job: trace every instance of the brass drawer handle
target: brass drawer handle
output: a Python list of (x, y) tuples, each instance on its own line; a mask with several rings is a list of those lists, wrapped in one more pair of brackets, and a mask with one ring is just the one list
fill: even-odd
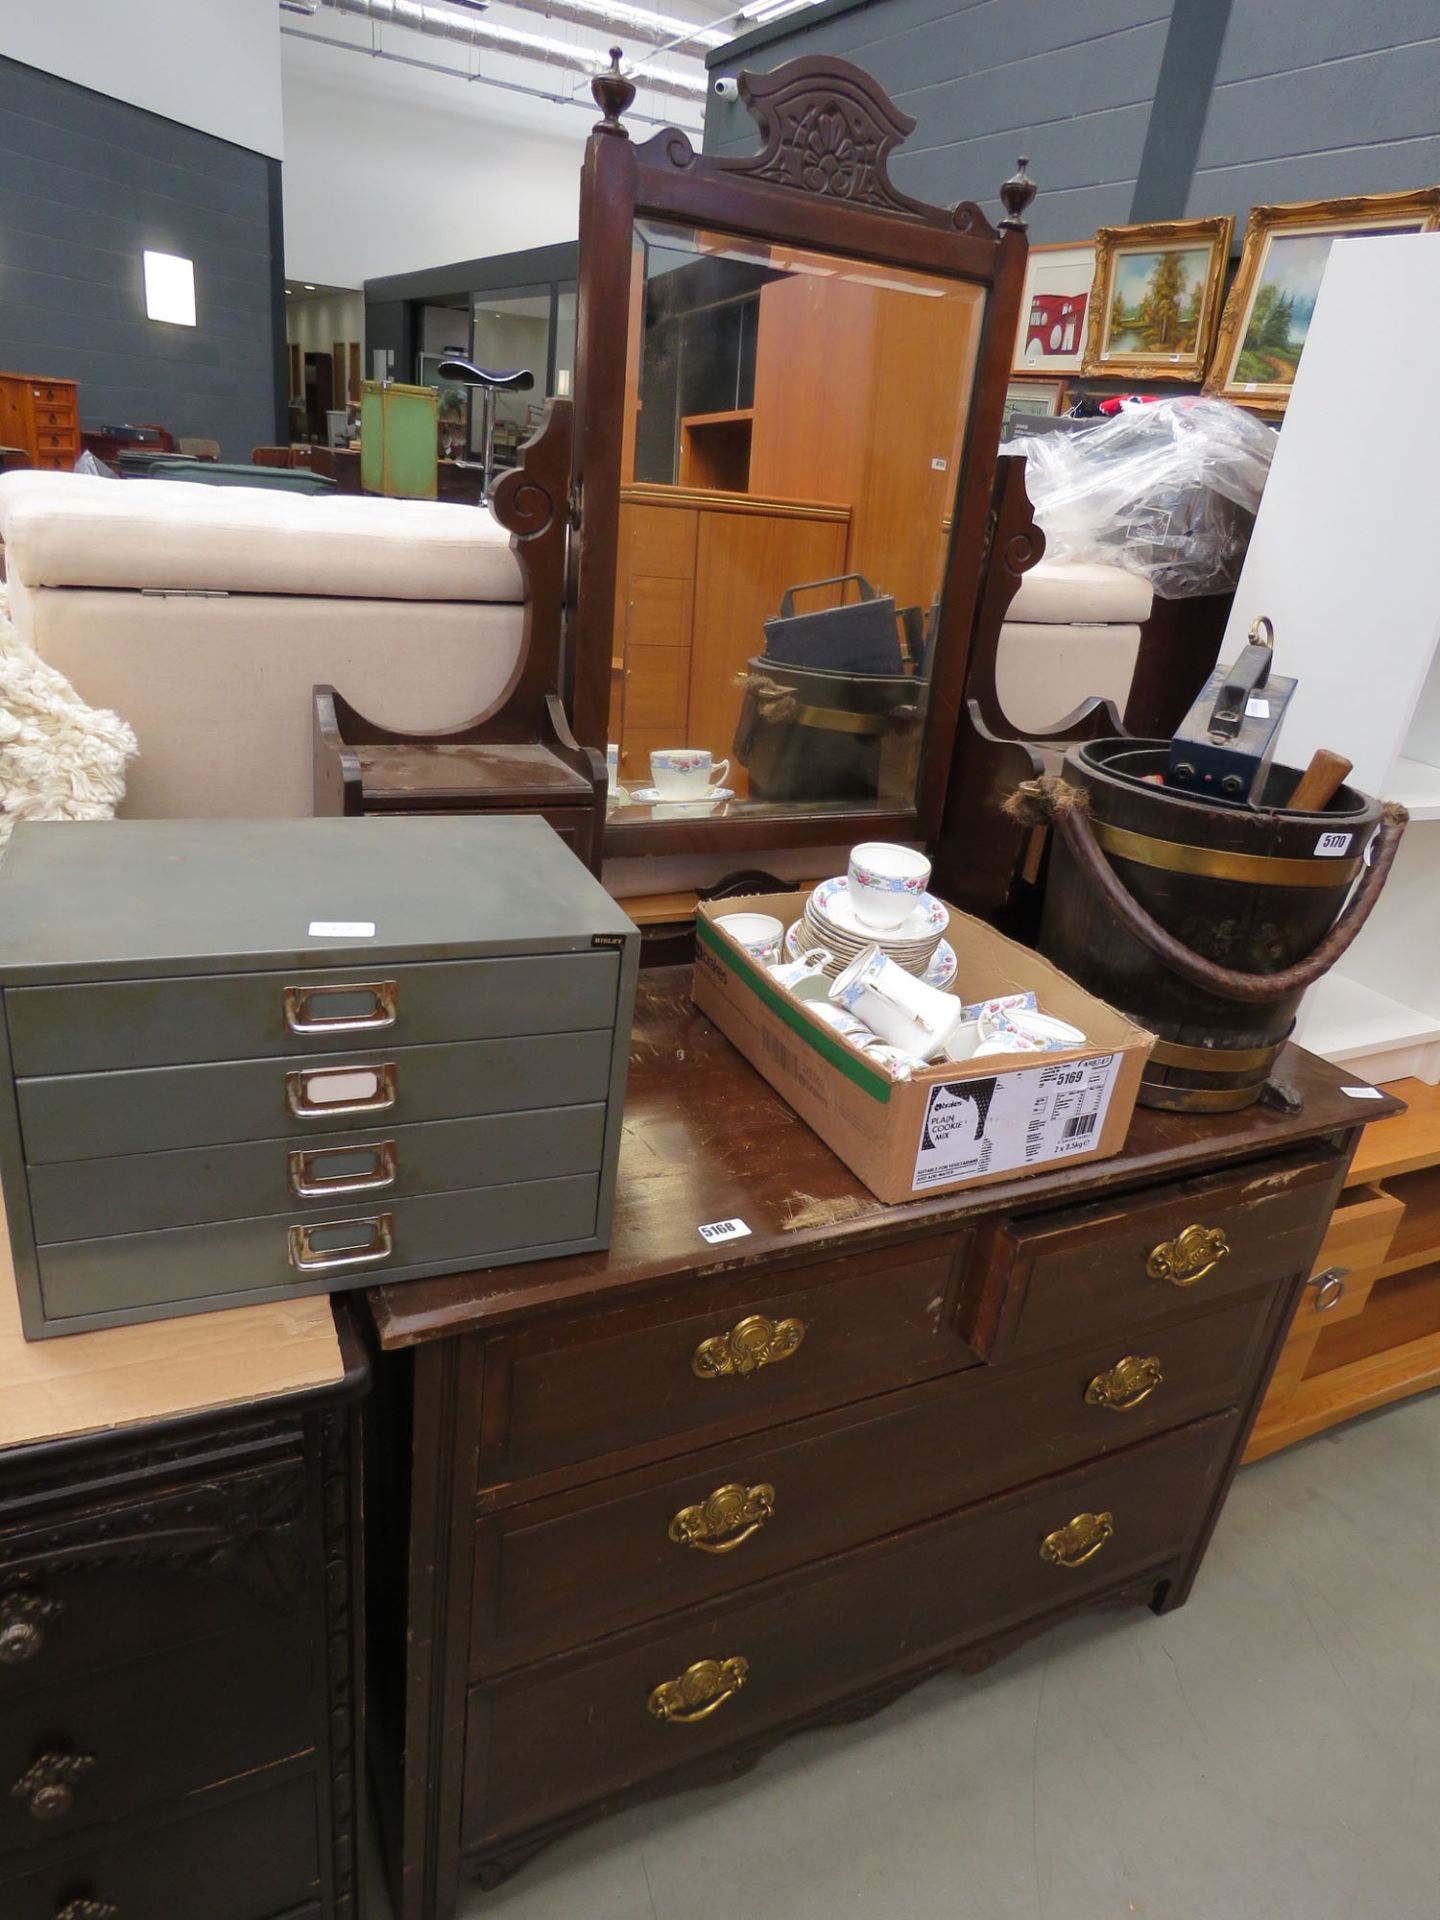
[[(330, 1066), (287, 1072), (285, 1078), (286, 1098), (289, 1109), (296, 1117), (324, 1119), (345, 1114), (382, 1112), (394, 1106), (397, 1098), (397, 1068), (393, 1062), (376, 1066)], [(356, 1101), (327, 1101), (315, 1098), (312, 1089), (325, 1080), (355, 1074), (369, 1074), (376, 1080), (373, 1094)]]
[(19, 1665), (37, 1656), (44, 1645), (46, 1623), (63, 1611), (63, 1602), (45, 1598), (28, 1588), (19, 1586), (0, 1596), (0, 1664)]
[(676, 1679), (664, 1682), (654, 1688), (647, 1702), (649, 1712), (659, 1720), (679, 1725), (698, 1724), (720, 1709), (747, 1681), (749, 1664), (742, 1656), (733, 1656), (720, 1661), (706, 1659), (694, 1664)]
[(56, 1912), (55, 1920), (120, 1920), (121, 1909), (112, 1902), (83, 1897), (71, 1900)]
[(1140, 1405), (1162, 1384), (1164, 1378), (1159, 1357), (1124, 1356), (1109, 1370), (1094, 1377), (1084, 1392), (1085, 1404), (1118, 1411), (1130, 1410)]
[(1064, 1527), (1049, 1534), (1041, 1544), (1040, 1554), (1043, 1561), (1067, 1568), (1078, 1568), (1093, 1558), (1115, 1533), (1114, 1515), (1107, 1511), (1099, 1513), (1085, 1512), (1076, 1516)]
[(1307, 1286), (1316, 1290), (1312, 1309), (1318, 1314), (1332, 1310), (1342, 1302), (1346, 1293), (1346, 1281), (1351, 1270), (1337, 1266), (1328, 1268), (1315, 1275), (1307, 1282)]
[[(295, 1149), (288, 1153), (288, 1175), (291, 1191), (299, 1198), (324, 1198), (332, 1196), (382, 1191), (394, 1186), (397, 1176), (397, 1152), (395, 1142), (389, 1140), (364, 1146), (305, 1150)], [(374, 1155), (374, 1172), (368, 1175), (358, 1176), (332, 1175), (328, 1177), (317, 1171), (318, 1163), (339, 1157), (353, 1158), (356, 1154), (367, 1152)]]
[(728, 1484), (714, 1491), (701, 1503), (683, 1508), (676, 1513), (669, 1524), (668, 1536), (675, 1543), (707, 1553), (722, 1554), (732, 1552), (755, 1534), (774, 1513), (775, 1491), (773, 1486), (762, 1483), (748, 1488), (738, 1484)]
[(96, 1756), (90, 1754), (49, 1752), (39, 1757), (11, 1787), (11, 1797), (24, 1803), (27, 1812), (34, 1820), (47, 1820), (64, 1816), (73, 1809), (75, 1785), (97, 1766)]
[(705, 1339), (697, 1348), (692, 1358), (692, 1372), (702, 1379), (749, 1374), (761, 1367), (787, 1359), (799, 1348), (805, 1332), (804, 1323), (794, 1317), (774, 1322), (762, 1315), (751, 1315), (743, 1319), (726, 1334)]
[[(303, 1274), (321, 1274), (377, 1264), (390, 1258), (393, 1251), (393, 1216), (386, 1212), (372, 1219), (362, 1219), (289, 1226), (288, 1232), (288, 1256), (291, 1267)], [(370, 1231), (369, 1239), (364, 1246), (327, 1252), (312, 1246), (311, 1234), (349, 1227), (367, 1227)]]
[[(352, 1033), (383, 1030), (395, 1026), (398, 1013), (398, 983), (392, 979), (375, 982), (333, 983), (285, 987), (282, 995), (285, 1024), (289, 1032), (298, 1036)], [(374, 998), (374, 1011), (367, 1015), (312, 1015), (310, 1003), (326, 996), (352, 995), (368, 993)]]
[(1175, 1240), (1158, 1244), (1149, 1254), (1146, 1264), (1147, 1276), (1183, 1287), (1195, 1285), (1232, 1251), (1223, 1230), (1195, 1224), (1187, 1227)]

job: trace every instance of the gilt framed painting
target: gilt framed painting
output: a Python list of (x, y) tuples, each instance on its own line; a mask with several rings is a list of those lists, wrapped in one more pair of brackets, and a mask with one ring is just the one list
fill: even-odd
[(1090, 242), (1033, 246), (1029, 251), (1013, 369), (1016, 375), (1065, 376), (1080, 372), (1085, 347), (1086, 323), (1094, 273), (1095, 245)]
[(1256, 207), (1249, 214), (1239, 269), (1224, 308), (1206, 393), (1271, 414), (1285, 411), (1330, 248), (1336, 238), (1432, 231), (1440, 220), (1440, 186), (1402, 193)]
[(1092, 376), (1199, 382), (1205, 374), (1216, 333), (1225, 273), (1233, 234), (1233, 219), (1228, 216), (1098, 229), (1096, 237), (1096, 266), (1089, 311), (1083, 373)]

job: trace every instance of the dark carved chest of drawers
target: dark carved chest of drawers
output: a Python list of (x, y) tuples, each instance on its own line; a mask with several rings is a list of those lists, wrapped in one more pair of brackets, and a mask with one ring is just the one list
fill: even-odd
[[(1187, 1596), (1359, 1131), (1339, 1072), (1294, 1050), (1284, 1064), (1304, 1109), (1196, 1118), (1141, 1112), (1119, 1158), (908, 1206), (879, 1206), (687, 1002), (688, 973), (642, 974), (611, 1252), (373, 1292), (382, 1444), (373, 1507), (411, 1546), (375, 1567), (370, 1610), (379, 1794), (401, 1920), (449, 1917), (464, 1879), (493, 1883), (570, 1826), (643, 1796), (729, 1776), (793, 1730), (870, 1711), (942, 1667), (973, 1671), (1076, 1608), (1129, 1600), (1168, 1610)], [(709, 1246), (697, 1228), (728, 1219), (749, 1229)]]
[(240, 1407), (0, 1452), (0, 1913), (12, 1920), (352, 1920), (356, 1912), (356, 1771), (361, 1721), (357, 1659), (362, 1619), (357, 1480), (351, 1469), (358, 1405), (369, 1371), (348, 1320), (341, 1324), (344, 1377), (331, 1385)]

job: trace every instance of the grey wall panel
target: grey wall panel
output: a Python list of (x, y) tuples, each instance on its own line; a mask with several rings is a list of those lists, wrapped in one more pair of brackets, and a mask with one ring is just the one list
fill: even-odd
[[(275, 161), (0, 57), (0, 364), (8, 370), (77, 379), (82, 426), (135, 420), (160, 422), (176, 434), (218, 438), (225, 458), (241, 459), (276, 435), (277, 367), (283, 359), (283, 331), (277, 333), (275, 296), (282, 260)], [(184, 255), (195, 262), (198, 325), (194, 329), (154, 323), (145, 316), (141, 254), (147, 248)]]
[(1226, 34), (1186, 208), (1192, 214), (1232, 211), (1241, 223), (1253, 204), (1391, 191), (1440, 182), (1440, 144), (1435, 103), (1440, 97), (1440, 9), (1435, 0), (1325, 0), (1303, 7), (1300, 0), (1275, 0), (1263, 7), (1236, 5)]
[[(1032, 239), (1066, 240), (1128, 217), (1170, 14), (1169, 0), (1074, 0), (1063, 9), (1015, 6), (1012, 0), (977, 0), (959, 7), (934, 0), (881, 0), (831, 14), (746, 54), (744, 41), (720, 68), (769, 67), (803, 52), (829, 52), (870, 70), (918, 124), (892, 168), (896, 184), (920, 197), (944, 203), (972, 197), (996, 215), (999, 185), (1024, 151), (1043, 190), (1031, 217)], [(713, 101), (707, 117), (706, 149), (739, 153), (753, 144), (753, 126), (742, 107)]]

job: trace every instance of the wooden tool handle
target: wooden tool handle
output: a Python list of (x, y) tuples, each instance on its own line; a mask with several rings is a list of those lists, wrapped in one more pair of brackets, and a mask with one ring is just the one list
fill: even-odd
[(1352, 769), (1352, 761), (1328, 749), (1317, 749), (1287, 804), (1287, 811), (1317, 811), (1323, 809), (1333, 797)]

